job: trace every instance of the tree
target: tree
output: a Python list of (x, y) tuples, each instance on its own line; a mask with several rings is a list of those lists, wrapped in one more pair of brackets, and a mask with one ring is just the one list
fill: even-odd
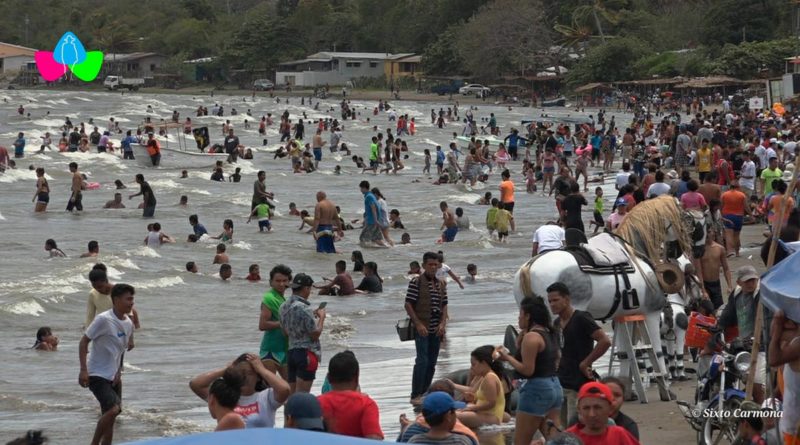
[(550, 47), (552, 40), (552, 32), (545, 22), (542, 5), (539, 0), (497, 0), (485, 6), (460, 29), (457, 47), (467, 70), (478, 77), (496, 77), (505, 73), (519, 73), (524, 75), (527, 70), (535, 69), (542, 53)]
[(591, 0), (591, 4), (580, 6), (573, 11), (573, 17), (579, 21), (585, 20), (590, 17), (592, 20), (598, 34), (603, 41), (606, 40), (601, 21), (601, 17), (606, 21), (612, 24), (617, 24), (619, 20), (619, 15), (612, 8), (620, 6), (625, 2), (622, 0)]
[(604, 44), (591, 48), (586, 55), (567, 75), (568, 84), (583, 84), (593, 82), (603, 82), (631, 80), (636, 76), (635, 62), (653, 50), (643, 41), (632, 37), (613, 39)]
[(775, 37), (780, 19), (783, 4), (776, 0), (717, 0), (704, 14), (706, 18), (704, 25), (700, 30), (700, 37), (704, 43), (714, 46), (722, 46), (727, 43), (736, 44), (749, 41), (764, 41)]
[(454, 75), (463, 73), (464, 60), (462, 59), (456, 44), (458, 37), (460, 23), (450, 27), (438, 36), (437, 40), (427, 46), (423, 54), (422, 61), (423, 70), (426, 74), (435, 75)]

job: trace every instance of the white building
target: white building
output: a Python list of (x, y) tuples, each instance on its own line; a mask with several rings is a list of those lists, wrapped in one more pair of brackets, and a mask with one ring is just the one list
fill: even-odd
[(34, 62), (35, 49), (0, 42), (0, 73), (14, 73), (19, 72), (22, 68), (26, 67), (28, 63)]
[(387, 62), (400, 58), (412, 56), (412, 54), (369, 53), (349, 52), (321, 52), (311, 55), (304, 59), (280, 63), (276, 75), (276, 85), (312, 86), (323, 85), (343, 85), (352, 80), (363, 77), (373, 78), (385, 76)]

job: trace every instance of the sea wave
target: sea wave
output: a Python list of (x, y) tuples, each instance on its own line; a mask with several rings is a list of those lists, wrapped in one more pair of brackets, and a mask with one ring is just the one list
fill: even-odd
[(162, 256), (155, 250), (147, 246), (140, 246), (136, 248), (125, 252), (130, 256), (138, 256), (155, 258), (159, 258)]
[(179, 276), (173, 276), (171, 277), (164, 277), (152, 280), (148, 280), (141, 282), (129, 283), (137, 289), (165, 288), (183, 284), (185, 283), (183, 279)]
[(21, 302), (11, 303), (0, 306), (0, 311), (16, 315), (28, 315), (37, 317), (46, 312), (44, 307), (43, 307), (35, 300), (27, 300)]

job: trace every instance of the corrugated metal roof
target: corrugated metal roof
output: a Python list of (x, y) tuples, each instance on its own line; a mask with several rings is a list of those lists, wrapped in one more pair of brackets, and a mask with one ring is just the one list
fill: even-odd
[(307, 57), (310, 59), (326, 59), (335, 58), (358, 59), (376, 59), (383, 60), (392, 59), (411, 56), (415, 54), (411, 53), (404, 53), (400, 54), (382, 53), (354, 52), (318, 52)]
[(6, 43), (0, 42), (0, 58), (24, 55), (28, 56), (32, 56), (38, 50), (17, 45)]
[(138, 60), (146, 57), (157, 56), (163, 56), (157, 53), (149, 52), (134, 52), (136, 53), (122, 54), (118, 53), (116, 54), (110, 53), (104, 54), (104, 62), (125, 62), (134, 60)]

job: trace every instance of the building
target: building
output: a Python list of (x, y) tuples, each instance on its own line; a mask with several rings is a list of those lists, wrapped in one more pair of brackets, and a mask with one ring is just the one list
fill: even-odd
[(156, 53), (144, 52), (136, 52), (128, 54), (104, 54), (104, 61), (105, 65), (102, 71), (103, 75), (119, 75), (124, 77), (141, 78), (152, 78), (161, 68), (167, 62), (167, 57)]
[[(320, 52), (303, 59), (280, 63), (276, 73), (276, 85), (308, 86), (327, 85), (344, 85), (349, 81), (360, 78), (382, 78), (391, 73), (391, 68), (387, 68), (391, 61), (413, 56), (412, 54), (369, 53), (347, 52)], [(401, 63), (396, 68), (412, 68)]]
[(6, 43), (0, 43), (0, 73), (15, 73), (19, 71), (30, 63), (35, 61), (34, 59), (35, 49), (20, 46)]
[(387, 81), (391, 82), (400, 77), (413, 77), (418, 80), (422, 76), (421, 63), (422, 56), (418, 55), (403, 55), (401, 54), (390, 60), (387, 60), (385, 64), (385, 74)]

